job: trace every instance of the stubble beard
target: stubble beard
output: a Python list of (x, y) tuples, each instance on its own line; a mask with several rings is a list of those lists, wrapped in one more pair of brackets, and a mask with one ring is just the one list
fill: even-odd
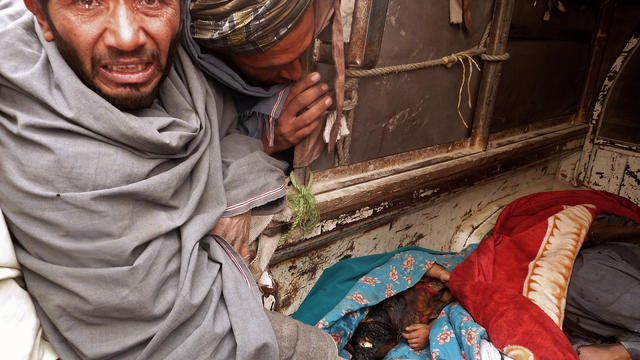
[[(163, 68), (157, 51), (138, 50), (124, 53), (96, 54), (92, 55), (91, 62), (91, 73), (87, 72), (82, 65), (82, 62), (75, 48), (69, 43), (60, 34), (49, 19), (50, 26), (54, 35), (55, 42), (58, 50), (69, 66), (74, 71), (78, 77), (85, 85), (117, 108), (124, 111), (131, 111), (150, 107), (158, 94), (160, 86), (171, 70), (179, 42), (178, 33), (171, 38), (166, 64)], [(125, 54), (129, 57), (135, 57), (143, 59), (152, 59), (153, 64), (157, 69), (161, 69), (162, 75), (155, 87), (149, 91), (143, 92), (139, 84), (123, 84), (122, 87), (128, 90), (126, 95), (112, 95), (104, 93), (95, 83), (93, 79), (97, 76), (101, 62), (106, 59), (111, 59), (116, 60)]]

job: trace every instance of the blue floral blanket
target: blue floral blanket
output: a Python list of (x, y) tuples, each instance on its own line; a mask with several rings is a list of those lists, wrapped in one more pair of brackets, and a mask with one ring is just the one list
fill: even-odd
[[(473, 245), (457, 253), (444, 253), (417, 247), (407, 247), (388, 253), (344, 260), (339, 262), (325, 271), (303, 303), (293, 317), (324, 330), (332, 336), (336, 342), (341, 356), (348, 359), (352, 357), (344, 348), (360, 321), (367, 315), (370, 307), (414, 285), (436, 263), (450, 271), (464, 260), (477, 246)], [(477, 324), (458, 302), (455, 301), (445, 307), (434, 323), (430, 334), (429, 347), (421, 351), (413, 351), (404, 340), (388, 353), (386, 359), (480, 359), (480, 340), (488, 338), (484, 328)]]

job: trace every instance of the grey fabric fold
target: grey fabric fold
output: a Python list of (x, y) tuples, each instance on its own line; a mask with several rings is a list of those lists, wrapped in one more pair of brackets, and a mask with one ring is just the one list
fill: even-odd
[(610, 242), (581, 250), (574, 264), (567, 296), (564, 328), (573, 344), (581, 345), (605, 342), (619, 342), (624, 346), (634, 360), (640, 359), (640, 312), (638, 312), (638, 302), (640, 298), (640, 245), (629, 243)]
[(45, 41), (32, 15), (26, 12), (15, 22), (15, 7), (0, 8), (0, 147), (0, 203), (15, 241), (18, 260), (22, 264), (28, 289), (34, 298), (46, 335), (62, 359), (277, 359), (278, 351), (275, 336), (262, 308), (254, 282), (240, 257), (224, 241), (206, 235), (222, 216), (231, 216), (229, 204), (246, 203), (243, 210), (271, 202), (284, 196), (282, 165), (263, 153), (259, 141), (236, 133), (234, 102), (212, 87), (182, 48), (152, 107), (131, 113), (124, 113), (84, 86), (58, 53), (55, 44)]
[(280, 360), (294, 360), (298, 359), (313, 360), (333, 360), (338, 359), (338, 352), (336, 344), (332, 337), (324, 331), (316, 327), (308, 325), (276, 312), (268, 311), (266, 313), (270, 321), (275, 332), (280, 352)]

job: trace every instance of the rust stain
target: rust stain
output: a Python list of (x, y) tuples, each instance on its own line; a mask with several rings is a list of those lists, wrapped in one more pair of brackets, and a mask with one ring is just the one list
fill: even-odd
[[(324, 264), (317, 262), (311, 262), (309, 266), (304, 268), (304, 270), (299, 273), (294, 277), (289, 277), (287, 284), (282, 284), (275, 278), (276, 286), (280, 291), (277, 296), (277, 301), (274, 308), (275, 311), (279, 311), (282, 309), (290, 308), (293, 304), (304, 285), (310, 282), (314, 275), (319, 271), (319, 267)], [(293, 265), (292, 264), (289, 268), (298, 268)], [(295, 264), (295, 259), (292, 260)]]

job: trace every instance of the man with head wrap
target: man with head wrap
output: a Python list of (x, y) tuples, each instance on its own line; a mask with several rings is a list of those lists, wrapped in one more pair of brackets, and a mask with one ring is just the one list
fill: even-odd
[[(285, 0), (187, 0), (186, 6), (191, 10), (185, 13), (186, 24), (184, 41), (188, 51), (195, 61), (207, 74), (236, 91), (236, 101), (239, 109), (241, 126), (247, 134), (262, 138), (265, 150), (271, 153), (291, 147), (306, 137), (319, 125), (320, 115), (332, 105), (333, 99), (327, 95), (328, 87), (326, 83), (319, 83), (320, 77), (319, 73), (303, 74), (300, 57), (325, 23), (316, 19), (325, 18), (328, 7), (323, 5), (321, 11), (314, 11), (322, 1), (303, 0), (299, 1)], [(281, 84), (292, 83), (292, 87), (286, 87)]]
[[(284, 194), (282, 164), (263, 154), (261, 142), (236, 133), (234, 105), (228, 97), (212, 86), (178, 43), (183, 8), (178, 0), (24, 0), (31, 13), (17, 0), (0, 1), (0, 195), (0, 204), (15, 243), (16, 253), (46, 336), (62, 359), (276, 359), (284, 353), (257, 294), (256, 286), (238, 254), (221, 236), (208, 234), (215, 225), (282, 198)], [(313, 341), (300, 341), (300, 349), (330, 356), (329, 347), (313, 348)], [(249, 170), (254, 181), (246, 181)]]

